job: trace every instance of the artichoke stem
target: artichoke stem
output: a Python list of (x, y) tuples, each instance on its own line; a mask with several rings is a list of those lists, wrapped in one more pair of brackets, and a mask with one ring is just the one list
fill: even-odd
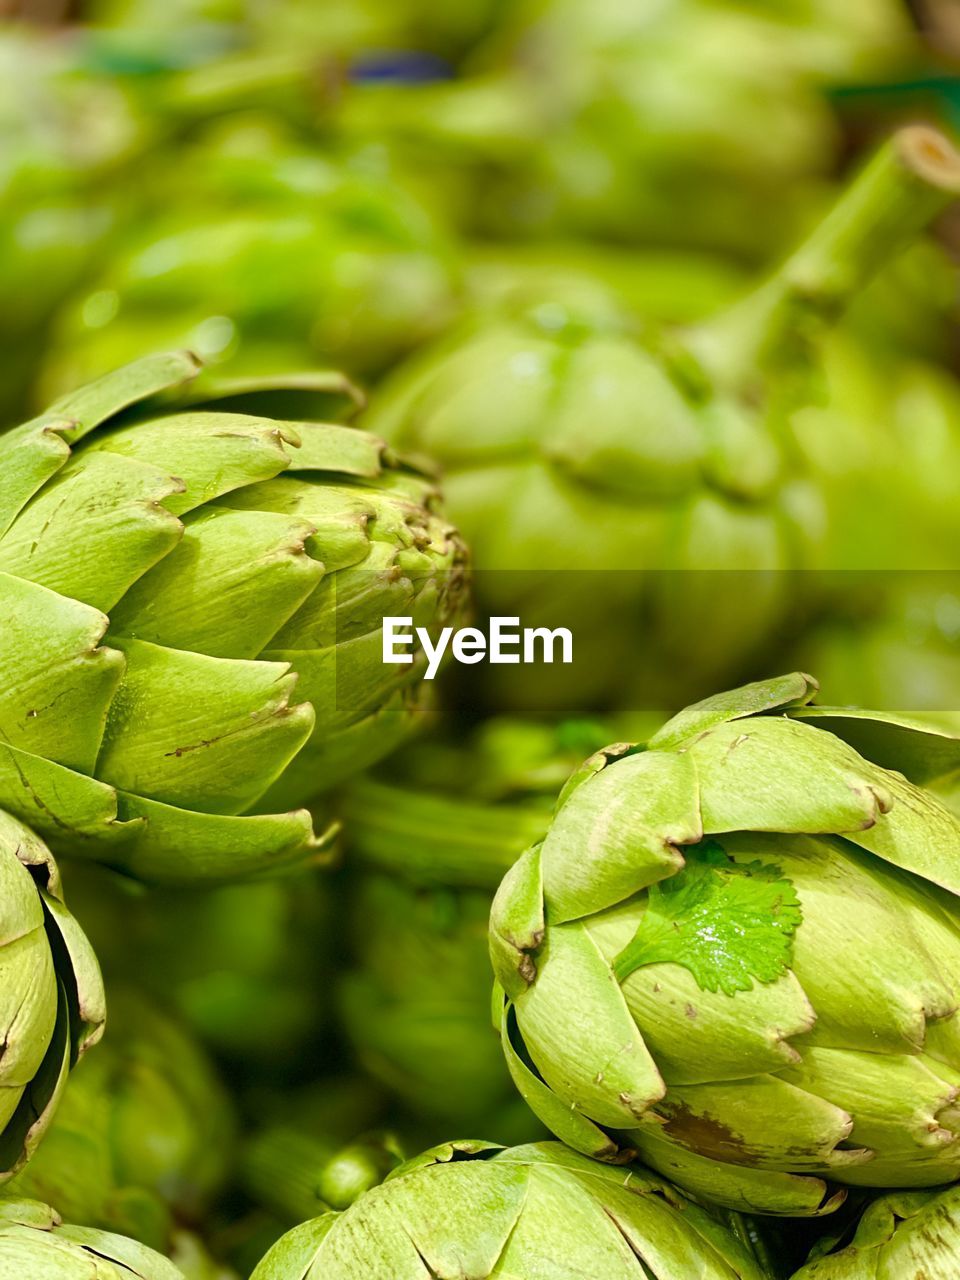
[(771, 366), (822, 327), (832, 323), (885, 263), (912, 242), (939, 212), (960, 195), (960, 154), (946, 136), (928, 125), (905, 126), (885, 142), (811, 234), (759, 288), (692, 335), (691, 346), (717, 381), (741, 390), (749, 386), (758, 371)]

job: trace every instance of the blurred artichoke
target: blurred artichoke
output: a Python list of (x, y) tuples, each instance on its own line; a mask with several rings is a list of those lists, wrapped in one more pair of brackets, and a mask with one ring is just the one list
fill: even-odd
[(430, 184), (448, 189), (453, 210), (470, 227), (499, 235), (590, 234), (632, 242), (721, 248), (751, 259), (780, 249), (834, 170), (841, 138), (823, 88), (908, 71), (917, 55), (916, 38), (901, 4), (894, 0), (860, 0), (855, 4), (731, 4), (721, 0), (677, 0), (655, 5), (627, 5), (614, 0), (535, 0), (513, 6), (497, 35), (469, 63), (467, 76), (418, 85), (377, 81), (349, 89), (340, 110), (341, 129), (384, 145), (386, 139), (412, 171), (424, 171)]
[(177, 1266), (150, 1248), (124, 1237), (85, 1227), (64, 1225), (56, 1212), (35, 1201), (0, 1203), (0, 1275), (6, 1280), (154, 1280), (186, 1280)]
[(385, 50), (422, 50), (446, 57), (458, 57), (486, 32), (505, 5), (503, 0), (471, 0), (441, 9), (425, 0), (325, 0), (306, 5), (295, 0), (143, 0), (84, 0), (80, 9), (85, 20), (111, 29), (126, 38), (126, 46), (156, 54), (158, 45), (169, 54), (197, 58), (198, 48), (210, 57), (225, 47), (249, 50), (310, 52), (316, 60), (336, 54), (342, 57), (381, 53)]
[[(8, 617), (0, 642), (5, 693), (0, 697), (0, 800), (33, 821), (56, 848), (101, 859), (138, 877), (167, 882), (237, 877), (303, 860), (322, 848), (307, 811), (277, 812), (307, 799), (390, 750), (416, 724), (422, 693), (418, 666), (381, 663), (382, 614), (410, 613), (429, 627), (457, 618), (464, 589), (463, 549), (453, 529), (433, 512), (436, 495), (425, 477), (395, 461), (377, 439), (349, 427), (260, 417), (258, 397), (183, 390), (198, 370), (194, 358), (182, 353), (145, 358), (58, 402), (43, 416), (0, 437), (0, 465), (9, 480), (0, 509), (0, 584)], [(274, 411), (285, 406), (281, 391), (263, 397)]]
[(847, 609), (831, 611), (799, 639), (792, 653), (817, 672), (825, 699), (835, 704), (880, 706), (915, 714), (942, 714), (955, 717), (960, 726), (960, 584), (955, 573), (919, 571), (915, 573), (844, 575), (843, 585), (847, 588)]
[(93, 270), (119, 217), (117, 173), (142, 144), (143, 125), (120, 87), (104, 77), (78, 76), (66, 44), (6, 26), (0, 28), (0, 293), (8, 302), (0, 314), (0, 339), (4, 348), (4, 375), (0, 383), (0, 424), (4, 424), (23, 407), (41, 359), (47, 324), (54, 312)]
[(493, 889), (521, 852), (546, 831), (556, 791), (574, 764), (616, 732), (611, 726), (576, 722), (555, 728), (508, 720), (484, 723), (463, 742), (429, 738), (404, 752), (377, 776), (358, 779), (343, 805), (349, 850), (361, 861), (350, 889), (354, 966), (340, 977), (340, 1011), (347, 1035), (365, 1069), (388, 1087), (433, 1140), (452, 1124), (468, 1124), (505, 1141), (536, 1136), (529, 1114), (511, 1104), (515, 1099), (490, 1022), (487, 926)]
[(179, 1026), (132, 991), (110, 987), (110, 1031), (100, 1051), (91, 1055), (71, 1077), (53, 1124), (27, 1168), (7, 1187), (7, 1196), (53, 1203), (60, 1214), (92, 1227), (120, 1232), (164, 1252), (171, 1245), (173, 1221), (198, 1223), (214, 1195), (225, 1183), (231, 1167), (232, 1110), (230, 1100), (201, 1049)]
[(454, 259), (437, 226), (407, 192), (383, 178), (323, 157), (309, 140), (298, 141), (265, 114), (214, 123), (187, 147), (178, 147), (176, 169), (163, 171), (162, 188), (89, 289), (62, 315), (43, 381), (46, 395), (57, 395), (149, 351), (185, 346), (230, 371), (276, 373), (333, 363), (355, 372), (377, 370), (436, 332), (451, 319), (457, 300)]
[(551, 300), (497, 323), (481, 323), (412, 361), (375, 399), (365, 423), (400, 447), (434, 455), (445, 470), (445, 494), (475, 556), (479, 603), (492, 614), (519, 615), (525, 625), (567, 626), (575, 633), (575, 671), (549, 667), (498, 676), (512, 706), (579, 707), (627, 697), (645, 706), (676, 705), (756, 666), (807, 585), (788, 570), (849, 567), (833, 544), (826, 547), (828, 480), (804, 448), (796, 417), (817, 395), (812, 342), (868, 277), (960, 190), (960, 160), (948, 142), (932, 130), (905, 129), (883, 148), (812, 235), (771, 279), (733, 308), (681, 336), (638, 339), (607, 311), (585, 319)]
[(679, 1184), (733, 1208), (797, 1215), (827, 1212), (843, 1198), (832, 1186), (931, 1186), (960, 1174), (960, 907), (960, 822), (956, 815), (960, 736), (890, 715), (809, 705), (817, 685), (795, 674), (723, 694), (683, 711), (642, 746), (601, 751), (567, 782), (549, 834), (507, 873), (491, 916), (491, 955), (504, 992), (502, 1043), (518, 1089), (553, 1132), (580, 1150), (609, 1159), (631, 1150)]
[(555, 1280), (601, 1275), (606, 1280), (665, 1280), (695, 1274), (703, 1280), (765, 1280), (767, 1273), (744, 1241), (670, 1187), (642, 1171), (613, 1170), (590, 1161), (554, 1142), (506, 1149), (479, 1142), (459, 1142), (439, 1147), (407, 1163), (343, 1214), (326, 1214), (295, 1229), (280, 1241), (254, 1271), (252, 1280), (357, 1280), (371, 1276), (451, 1278), (468, 1275), (479, 1280), (540, 1275)]
[(0, 810), (0, 962), (2, 1005), (0, 1069), (0, 1183), (23, 1167), (51, 1123), (68, 1074), (83, 1053), (101, 1037), (105, 1016), (104, 993), (96, 958), (84, 934), (64, 903), (58, 869), (42, 840), (15, 819)]
[(956, 573), (960, 502), (960, 387), (945, 369), (845, 341), (833, 341), (827, 349), (825, 402), (805, 409), (794, 419), (802, 447), (822, 478), (826, 501), (831, 565), (845, 571), (823, 576), (811, 627), (791, 643), (791, 660), (805, 669), (816, 670), (828, 701), (916, 712), (960, 712), (960, 584)]
[(134, 969), (138, 981), (163, 1006), (171, 1008), (216, 1055), (233, 1081), (270, 1078), (278, 1083), (303, 1072), (322, 1053), (328, 1027), (329, 975), (333, 934), (327, 876), (315, 870), (254, 883), (182, 891), (145, 886), (93, 864), (70, 863), (67, 873), (70, 898), (96, 949), (108, 978), (123, 982)]
[(954, 1187), (945, 1190), (898, 1192), (879, 1198), (868, 1207), (858, 1225), (853, 1240), (845, 1246), (837, 1244), (835, 1248), (819, 1246), (815, 1251), (815, 1258), (797, 1272), (793, 1280), (908, 1280), (953, 1280), (960, 1265), (960, 1188)]

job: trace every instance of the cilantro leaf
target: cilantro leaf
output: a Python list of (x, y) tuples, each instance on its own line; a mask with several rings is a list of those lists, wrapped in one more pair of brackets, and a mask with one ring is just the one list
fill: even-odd
[(614, 960), (614, 972), (621, 983), (638, 968), (652, 963), (673, 962), (690, 970), (701, 989), (730, 995), (751, 989), (755, 980), (764, 983), (775, 981), (790, 967), (794, 932), (802, 921), (802, 910), (795, 888), (778, 867), (757, 862), (739, 864), (730, 859), (718, 841), (708, 841), (687, 851), (686, 867), (677, 874), (649, 888), (646, 911), (633, 939)]

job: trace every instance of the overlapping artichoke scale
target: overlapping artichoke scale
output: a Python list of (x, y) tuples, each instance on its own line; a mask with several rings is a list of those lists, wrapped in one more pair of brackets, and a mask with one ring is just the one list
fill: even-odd
[[(494, 908), (492, 955), (508, 998), (504, 1042), (513, 1078), (544, 1119), (581, 1150), (610, 1155), (615, 1148), (588, 1121), (623, 1131), (655, 1166), (724, 1202), (777, 1212), (817, 1210), (816, 1179), (796, 1178), (797, 1200), (790, 1202), (793, 1174), (818, 1174), (855, 1185), (935, 1185), (960, 1173), (960, 915), (954, 895), (960, 874), (960, 822), (931, 791), (867, 760), (834, 733), (822, 731), (816, 707), (790, 716), (755, 715), (805, 699), (802, 682), (786, 680), (713, 699), (680, 715), (636, 755), (593, 758), (565, 790), (551, 834), (509, 873)], [(635, 935), (647, 908), (647, 890), (629, 880), (631, 847), (637, 879), (651, 884), (672, 872), (649, 862), (659, 832), (662, 850), (709, 837), (734, 863), (761, 865), (793, 886), (801, 908), (788, 971), (734, 992), (704, 989), (685, 965), (648, 962), (617, 983), (613, 963)], [(925, 780), (955, 766), (959, 747), (945, 735), (922, 745), (923, 726), (880, 720), (874, 734), (887, 763), (902, 763)], [(850, 715), (850, 736), (869, 740), (872, 728)], [(676, 840), (678, 816), (689, 832)], [(614, 1117), (633, 1111), (633, 1123)]]
[(185, 1280), (179, 1268), (156, 1252), (132, 1239), (85, 1227), (64, 1225), (56, 1211), (36, 1201), (15, 1200), (0, 1206), (0, 1275), (9, 1277), (29, 1277), (41, 1280)]
[(503, 1150), (480, 1143), (455, 1143), (408, 1162), (339, 1218), (330, 1214), (294, 1230), (270, 1252), (255, 1272), (255, 1280), (338, 1280), (355, 1274), (358, 1263), (371, 1275), (389, 1275), (397, 1280), (419, 1280), (426, 1275), (468, 1275), (482, 1278), (545, 1275), (565, 1280), (601, 1274), (606, 1280), (668, 1280), (674, 1276), (695, 1274), (703, 1280), (759, 1280), (762, 1272), (737, 1239), (710, 1216), (640, 1170), (626, 1174), (601, 1167), (552, 1142)]
[(894, 1192), (871, 1203), (861, 1218), (852, 1242), (828, 1254), (818, 1247), (817, 1258), (799, 1270), (792, 1280), (885, 1280), (897, 1277), (923, 1277), (927, 1280), (953, 1280), (960, 1251), (960, 1189), (952, 1187), (936, 1192)]
[[(55, 846), (102, 856), (134, 874), (171, 880), (239, 875), (315, 855), (324, 847), (305, 812), (265, 813), (265, 796), (283, 776), (283, 804), (292, 809), (389, 749), (416, 721), (422, 664), (386, 666), (381, 662), (380, 617), (391, 608), (429, 624), (459, 608), (463, 587), (463, 552), (454, 531), (431, 512), (436, 497), (429, 481), (395, 462), (378, 439), (339, 424), (289, 422), (209, 408), (174, 410), (179, 386), (198, 372), (194, 357), (184, 354), (146, 358), (64, 398), (43, 417), (0, 438), (0, 462), (11, 470), (13, 502), (0, 508), (0, 583), (15, 615), (0, 635), (1, 800), (36, 823)], [(255, 822), (231, 821), (256, 811)]]

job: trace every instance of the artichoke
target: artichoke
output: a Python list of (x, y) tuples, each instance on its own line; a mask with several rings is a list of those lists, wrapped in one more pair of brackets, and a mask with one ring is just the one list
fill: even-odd
[[(283, 371), (332, 363), (355, 372), (378, 370), (436, 332), (455, 314), (457, 287), (454, 256), (428, 212), (404, 189), (377, 174), (327, 158), (267, 115), (211, 122), (196, 141), (178, 150), (175, 175), (164, 169), (162, 189), (97, 275), (60, 316), (42, 382), (46, 395), (58, 395), (148, 351), (187, 346), (204, 359), (241, 374)], [(141, 177), (149, 189), (150, 172)]]
[(55, 1211), (35, 1201), (0, 1203), (0, 1277), (4, 1280), (154, 1280), (186, 1280), (182, 1272), (169, 1260), (148, 1247), (124, 1237), (86, 1227), (65, 1225)]
[[(102, 860), (136, 877), (172, 882), (245, 876), (315, 856), (322, 845), (305, 810), (286, 812), (390, 750), (417, 723), (422, 695), (419, 666), (381, 663), (382, 615), (411, 613), (426, 627), (456, 619), (464, 590), (464, 552), (455, 532), (434, 511), (434, 490), (422, 475), (398, 463), (377, 439), (349, 427), (262, 417), (257, 385), (195, 391), (183, 390), (198, 369), (194, 357), (181, 353), (144, 358), (59, 401), (46, 414), (0, 437), (0, 465), (7, 480), (0, 509), (0, 583), (5, 619), (0, 635), (0, 802), (33, 822), (55, 849)], [(270, 407), (282, 408), (283, 395), (266, 395)]]
[(0, 295), (9, 301), (0, 318), (0, 339), (4, 347), (4, 374), (0, 387), (0, 422), (6, 424), (23, 406), (40, 363), (48, 322), (69, 295), (83, 284), (98, 261), (118, 220), (117, 175), (142, 142), (142, 126), (120, 86), (102, 77), (77, 76), (65, 44), (46, 39), (6, 24), (0, 28)]
[(451, 1124), (468, 1123), (500, 1140), (524, 1140), (533, 1135), (530, 1115), (508, 1105), (515, 1098), (490, 1024), (487, 928), (493, 889), (524, 848), (544, 835), (557, 789), (576, 762), (617, 732), (610, 727), (577, 721), (554, 728), (531, 722), (496, 720), (481, 725), (463, 742), (426, 739), (401, 754), (377, 775), (356, 780), (344, 802), (345, 832), (357, 871), (350, 886), (354, 965), (340, 976), (340, 1010), (347, 1036), (365, 1070), (389, 1088), (435, 1142)]
[(580, 707), (632, 696), (634, 705), (677, 705), (766, 665), (763, 651), (788, 623), (802, 583), (787, 569), (842, 568), (824, 542), (828, 485), (802, 447), (796, 418), (815, 396), (811, 342), (867, 277), (960, 190), (960, 160), (948, 142), (932, 130), (905, 129), (883, 148), (803, 246), (757, 292), (689, 332), (640, 342), (605, 309), (591, 319), (549, 300), (498, 323), (479, 323), (404, 367), (372, 403), (365, 424), (402, 448), (429, 453), (443, 465), (446, 500), (475, 553), (479, 604), (491, 614), (520, 615), (525, 625), (569, 626), (575, 636), (573, 674), (554, 666), (499, 679), (512, 706)]
[(65, 905), (57, 866), (40, 838), (14, 818), (0, 810), (0, 962), (2, 1006), (0, 1069), (0, 1182), (5, 1181), (26, 1163), (53, 1119), (68, 1073), (83, 1053), (101, 1037), (105, 1015), (104, 993), (96, 958), (87, 939)]
[(468, 63), (469, 75), (412, 86), (381, 80), (348, 88), (340, 115), (341, 128), (391, 143), (412, 171), (427, 172), (430, 185), (448, 188), (455, 215), (471, 228), (504, 237), (585, 234), (623, 242), (712, 247), (754, 258), (779, 248), (834, 170), (841, 138), (823, 86), (887, 77), (916, 58), (916, 36), (897, 0), (863, 0), (840, 7), (821, 3), (738, 5), (707, 0), (675, 0), (659, 5), (596, 4), (583, 0), (536, 0), (511, 6), (501, 32)]
[(476, 1279), (544, 1276), (554, 1280), (603, 1275), (604, 1280), (667, 1280), (695, 1274), (703, 1280), (764, 1280), (766, 1273), (748, 1245), (701, 1208), (646, 1172), (608, 1169), (552, 1142), (506, 1149), (476, 1141), (441, 1146), (404, 1165), (342, 1215), (329, 1213), (295, 1228), (270, 1251), (253, 1273), (252, 1280), (356, 1280), (390, 1275), (391, 1280), (451, 1280), (468, 1275)]
[(233, 1114), (230, 1099), (199, 1046), (173, 1021), (132, 991), (110, 989), (110, 1031), (101, 1049), (84, 1061), (69, 1081), (56, 1118), (34, 1158), (6, 1189), (9, 1196), (52, 1203), (60, 1214), (93, 1227), (125, 1234), (163, 1252), (171, 1245), (173, 1220), (197, 1223), (215, 1195), (225, 1184), (230, 1167)]
[(843, 1187), (931, 1186), (960, 1175), (960, 792), (960, 736), (894, 715), (810, 705), (817, 685), (807, 676), (793, 674), (720, 695), (682, 711), (641, 746), (600, 751), (567, 782), (547, 837), (521, 857), (499, 889), (491, 917), (491, 950), (502, 1000), (502, 1041), (513, 1079), (536, 1113), (556, 1135), (582, 1151), (609, 1160), (635, 1153), (679, 1185), (724, 1205), (798, 1216), (827, 1212), (843, 1200)]
[(844, 1247), (817, 1246), (814, 1259), (796, 1273), (792, 1280), (912, 1280), (954, 1280), (960, 1265), (960, 1187), (944, 1189), (893, 1193), (879, 1198), (870, 1205), (861, 1218), (852, 1241)]

